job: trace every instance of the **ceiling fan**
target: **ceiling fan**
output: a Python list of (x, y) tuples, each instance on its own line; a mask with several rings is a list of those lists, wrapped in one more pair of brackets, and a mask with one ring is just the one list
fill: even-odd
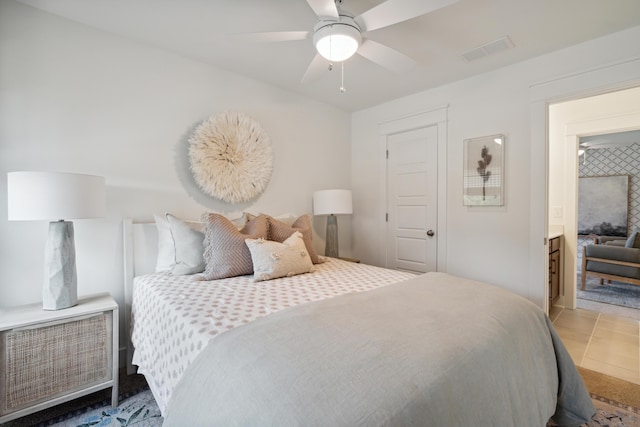
[(583, 164), (586, 164), (587, 151), (592, 150), (618, 148), (629, 146), (640, 142), (640, 131), (632, 131), (630, 132), (625, 132), (614, 134), (602, 135), (587, 137), (582, 137), (578, 147), (578, 157), (583, 156)]
[(585, 142), (581, 142), (578, 148), (587, 150), (592, 149), (599, 149), (618, 148), (627, 146), (635, 144), (637, 140), (620, 141), (603, 139), (599, 140), (594, 140), (589, 141)]
[[(316, 79), (325, 68), (328, 60), (330, 70), (334, 62), (342, 63), (356, 53), (377, 64), (398, 73), (402, 73), (415, 65), (415, 60), (392, 48), (367, 38), (367, 33), (405, 21), (431, 12), (457, 2), (458, 0), (387, 0), (357, 16), (353, 16), (340, 8), (342, 0), (305, 0), (319, 19), (312, 31), (267, 32), (244, 34), (245, 38), (258, 41), (273, 42), (304, 40), (312, 39), (317, 52), (301, 80), (305, 82)], [(344, 93), (344, 83), (340, 89)]]

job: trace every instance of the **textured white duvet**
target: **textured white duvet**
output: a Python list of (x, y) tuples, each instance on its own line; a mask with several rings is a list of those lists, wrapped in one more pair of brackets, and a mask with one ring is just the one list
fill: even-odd
[(316, 266), (316, 272), (286, 278), (254, 283), (251, 275), (212, 281), (195, 281), (192, 276), (173, 276), (167, 273), (158, 273), (137, 277), (134, 281), (132, 312), (132, 342), (135, 347), (132, 363), (138, 366), (138, 372), (144, 374), (163, 414), (174, 388), (187, 368), (211, 339), (226, 331), (272, 313), (294, 306), (350, 293), (367, 291), (414, 277), (411, 273), (396, 271), (334, 259)]

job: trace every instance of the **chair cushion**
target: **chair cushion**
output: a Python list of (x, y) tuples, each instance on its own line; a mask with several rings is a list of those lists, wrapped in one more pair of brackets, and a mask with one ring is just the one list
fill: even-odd
[(625, 246), (627, 248), (640, 248), (640, 234), (638, 231), (634, 231), (627, 240)]
[[(589, 257), (619, 261), (636, 264), (640, 265), (640, 249), (623, 247), (608, 245), (589, 245), (585, 247), (585, 255)], [(637, 279), (640, 279), (640, 268), (632, 266), (628, 266), (618, 265), (600, 261), (588, 260), (586, 267), (587, 272), (595, 272)]]
[(614, 236), (597, 236), (596, 241), (596, 243), (601, 244), (621, 244), (623, 247), (626, 242), (627, 238), (628, 237)]

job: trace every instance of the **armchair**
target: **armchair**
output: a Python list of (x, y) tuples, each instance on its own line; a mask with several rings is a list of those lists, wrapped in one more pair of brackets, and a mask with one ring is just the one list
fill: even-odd
[(583, 291), (585, 288), (587, 276), (597, 277), (601, 279), (600, 281), (601, 285), (605, 279), (609, 281), (614, 280), (636, 285), (640, 285), (640, 234), (636, 230), (622, 245), (618, 242), (606, 242), (606, 244), (593, 244), (585, 246), (583, 255), (581, 285)]

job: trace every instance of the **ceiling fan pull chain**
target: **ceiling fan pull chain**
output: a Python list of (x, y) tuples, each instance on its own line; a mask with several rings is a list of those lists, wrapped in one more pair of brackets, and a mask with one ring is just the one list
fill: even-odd
[(346, 91), (345, 87), (344, 86), (344, 62), (345, 61), (341, 62), (341, 84), (340, 89), (339, 89), (341, 93), (345, 93)]

